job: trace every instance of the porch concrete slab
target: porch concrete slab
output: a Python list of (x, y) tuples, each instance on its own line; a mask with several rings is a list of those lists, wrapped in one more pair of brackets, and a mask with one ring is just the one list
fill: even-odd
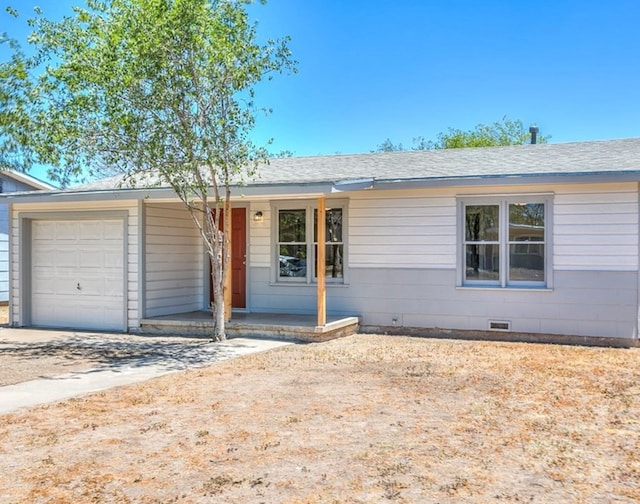
[[(230, 337), (270, 338), (306, 342), (319, 342), (354, 334), (358, 331), (360, 320), (357, 316), (328, 315), (325, 325), (317, 325), (317, 315), (311, 315), (279, 313), (234, 312), (230, 320), (225, 325), (226, 334)], [(213, 323), (211, 311), (202, 310), (154, 317), (141, 320), (140, 332), (144, 334), (175, 334), (206, 337), (211, 335), (213, 330)]]
[[(122, 334), (88, 333), (23, 329), (1, 329), (0, 334), (0, 352), (25, 347), (36, 348), (40, 353), (59, 346), (81, 347), (92, 352), (122, 356), (105, 359), (105, 364), (87, 370), (0, 387), (0, 414), (7, 413), (21, 408), (54, 402), (123, 385), (139, 382), (167, 374), (204, 366), (239, 356), (269, 350), (293, 343), (266, 339), (236, 338), (216, 343), (205, 341), (201, 338), (190, 338), (170, 337), (160, 338)], [(37, 352), (29, 358), (37, 359)]]

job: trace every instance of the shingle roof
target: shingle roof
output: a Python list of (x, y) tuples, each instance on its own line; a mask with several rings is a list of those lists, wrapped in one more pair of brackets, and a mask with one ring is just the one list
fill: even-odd
[[(496, 147), (358, 154), (280, 158), (273, 159), (259, 168), (258, 178), (250, 182), (248, 186), (291, 184), (334, 183), (363, 179), (372, 179), (378, 181), (389, 181), (499, 177), (510, 177), (543, 175), (640, 173), (640, 138), (617, 140)], [(117, 187), (118, 178), (111, 178), (72, 188), (71, 191), (108, 190)]]
[(585, 174), (627, 172), (640, 172), (640, 138), (620, 140), (555, 144), (545, 144), (487, 148), (474, 148), (343, 155), (274, 159), (260, 171), (260, 178), (255, 183), (271, 184), (309, 182), (332, 182), (368, 178), (379, 180), (394, 180), (537, 175), (564, 174)]

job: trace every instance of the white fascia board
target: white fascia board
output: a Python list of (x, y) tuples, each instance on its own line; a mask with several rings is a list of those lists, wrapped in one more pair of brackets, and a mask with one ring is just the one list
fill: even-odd
[[(570, 173), (525, 175), (454, 177), (375, 180), (358, 181), (354, 184), (337, 182), (262, 184), (231, 187), (232, 200), (247, 199), (259, 199), (312, 197), (326, 195), (336, 192), (344, 192), (364, 190), (407, 189), (439, 187), (467, 187), (493, 185), (552, 184), (591, 183), (618, 182), (640, 182), (640, 172), (606, 172), (602, 173)], [(108, 201), (160, 199), (173, 200), (179, 199), (171, 188), (141, 188), (139, 189), (118, 189), (83, 191), (68, 190), (64, 191), (30, 192), (0, 194), (0, 203), (40, 203)]]
[(19, 172), (14, 170), (8, 169), (3, 169), (0, 173), (5, 176), (11, 178), (15, 180), (31, 187), (35, 189), (44, 190), (53, 190), (58, 189), (52, 185), (27, 174)]

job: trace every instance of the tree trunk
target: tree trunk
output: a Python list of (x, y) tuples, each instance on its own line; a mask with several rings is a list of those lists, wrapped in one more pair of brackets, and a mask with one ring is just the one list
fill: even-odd
[(226, 340), (225, 323), (225, 308), (223, 296), (220, 296), (221, 302), (214, 303), (214, 337), (216, 341), (222, 341)]
[(220, 216), (219, 209), (215, 209), (211, 212), (216, 215), (211, 217), (211, 226), (212, 224), (211, 236), (213, 237), (211, 245), (212, 255), (211, 259), (213, 290), (213, 319), (214, 325), (213, 338), (217, 341), (222, 341), (226, 340), (225, 324), (225, 307), (224, 290), (225, 284), (224, 280), (225, 274), (225, 246), (226, 236), (225, 232), (220, 230), (219, 221)]
[[(213, 320), (214, 324), (213, 337), (216, 341), (222, 341), (226, 340), (225, 324), (226, 320), (225, 313), (224, 290), (224, 284), (222, 281), (222, 273), (220, 264), (214, 260), (212, 263), (213, 275), (212, 275), (214, 284), (213, 293), (214, 300), (212, 308), (213, 308)], [(219, 271), (215, 271), (216, 268)]]

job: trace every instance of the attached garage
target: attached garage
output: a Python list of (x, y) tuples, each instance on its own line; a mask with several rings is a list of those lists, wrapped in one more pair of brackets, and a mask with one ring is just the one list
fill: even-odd
[(51, 219), (35, 218), (25, 220), (23, 227), (30, 240), (30, 262), (23, 274), (23, 306), (30, 308), (24, 315), (24, 323), (32, 326), (85, 329), (126, 331), (125, 220), (121, 217), (97, 218), (88, 213), (84, 218)]

